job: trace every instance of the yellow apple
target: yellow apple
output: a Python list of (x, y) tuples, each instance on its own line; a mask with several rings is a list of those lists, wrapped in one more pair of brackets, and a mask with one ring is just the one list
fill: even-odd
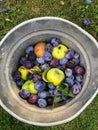
[(61, 44), (59, 44), (59, 45), (53, 48), (52, 55), (54, 58), (60, 59), (64, 58), (68, 49), (65, 45)]
[(22, 89), (26, 89), (27, 90), (32, 94), (37, 94), (38, 92), (34, 87), (34, 82), (30, 80), (28, 80), (22, 85)]
[(29, 72), (28, 71), (25, 67), (21, 66), (21, 68), (20, 66), (18, 70), (21, 74), (21, 77), (23, 80), (27, 80), (27, 78), (26, 78)]
[(61, 70), (57, 68), (54, 68), (50, 69), (47, 73), (46, 77), (47, 77), (48, 82), (52, 83), (56, 86), (58, 86), (62, 81), (65, 77), (65, 75), (62, 70)]

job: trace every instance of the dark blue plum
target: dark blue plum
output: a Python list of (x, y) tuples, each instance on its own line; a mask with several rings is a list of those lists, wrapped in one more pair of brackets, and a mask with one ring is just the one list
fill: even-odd
[(84, 18), (86, 19), (83, 19), (83, 24), (86, 26), (90, 25), (91, 22), (90, 21), (88, 18)]
[(53, 50), (53, 46), (49, 43), (47, 43), (46, 46), (46, 51), (51, 52)]
[(76, 94), (77, 94), (81, 91), (82, 87), (81, 89), (81, 84), (77, 83), (75, 83), (72, 88), (73, 89), (73, 93)]
[(43, 57), (39, 57), (41, 58), (36, 58), (37, 62), (40, 64), (44, 64), (45, 62)]
[(61, 90), (57, 89), (54, 90), (54, 95), (59, 96), (62, 94)]
[(30, 92), (28, 90), (22, 89), (19, 91), (19, 96), (24, 99), (26, 99), (30, 96)]
[(71, 68), (73, 69), (75, 66), (74, 62), (71, 60), (66, 63), (66, 67)]
[(66, 64), (68, 61), (69, 60), (65, 57), (61, 59), (60, 60), (60, 65)]
[(73, 49), (69, 49), (67, 52), (65, 57), (68, 59), (72, 59), (74, 57), (74, 53), (75, 53)]
[(75, 52), (74, 57), (76, 59), (78, 59), (80, 57), (79, 53)]
[(49, 64), (46, 63), (40, 66), (41, 70), (43, 70), (43, 71), (49, 68), (50, 67)]
[(80, 63), (80, 59), (76, 58), (78, 59), (73, 58), (72, 61), (74, 64), (74, 65), (78, 65)]
[(4, 6), (1, 10), (2, 14), (3, 13), (7, 12), (8, 9), (5, 7)]
[(27, 60), (27, 58), (25, 57), (21, 57), (20, 60), (20, 64), (23, 65), (24, 65)]
[(50, 41), (53, 46), (59, 46), (57, 45), (61, 42), (60, 41), (59, 39), (54, 37), (55, 38), (50, 39), (52, 40)]
[(12, 71), (12, 76), (15, 81), (22, 79), (21, 78), (21, 73), (18, 71), (14, 71), (13, 73)]
[(48, 84), (48, 88), (51, 89), (55, 89), (55, 86), (53, 84), (49, 83)]
[(36, 90), (40, 92), (45, 90), (46, 88), (46, 83), (43, 81), (38, 81), (34, 84), (36, 85), (34, 86)]
[(69, 86), (72, 86), (74, 84), (74, 80), (71, 78), (66, 78), (65, 81)]
[(47, 102), (46, 99), (44, 99), (40, 98), (39, 100), (38, 98), (38, 106), (41, 108), (45, 108), (47, 106)]
[(55, 90), (51, 89), (49, 91), (50, 96), (53, 96), (54, 95), (54, 91)]
[(40, 98), (46, 98), (47, 96), (47, 95), (46, 91), (41, 91), (43, 92), (39, 92), (38, 95)]
[(36, 55), (34, 53), (30, 52), (28, 55), (28, 60), (33, 61), (37, 60), (36, 59)]
[(44, 60), (47, 61), (51, 61), (52, 60), (52, 56), (50, 52), (46, 51), (43, 56)]
[(28, 46), (26, 49), (26, 53), (29, 54), (31, 51), (32, 53), (34, 49), (33, 46)]
[(52, 67), (56, 67), (59, 63), (58, 59), (54, 58), (53, 58), (50, 63), (50, 64)]
[(36, 82), (41, 80), (41, 78), (42, 80), (41, 75), (37, 74), (34, 74), (33, 77), (33, 81)]
[(26, 69), (31, 69), (33, 66), (34, 65), (32, 61), (27, 60), (24, 65), (24, 67), (28, 68)]
[(82, 82), (83, 76), (81, 75), (76, 75), (75, 77), (78, 82)]
[(73, 72), (72, 69), (68, 68), (66, 68), (65, 71), (66, 76), (70, 77), (71, 76)]
[(48, 105), (53, 105), (53, 100), (55, 99), (51, 96), (47, 96), (46, 99)]
[(20, 89), (24, 83), (24, 80), (21, 79), (16, 81), (16, 84)]
[(32, 80), (33, 78), (33, 74), (29, 73), (26, 78), (28, 79), (26, 80)]

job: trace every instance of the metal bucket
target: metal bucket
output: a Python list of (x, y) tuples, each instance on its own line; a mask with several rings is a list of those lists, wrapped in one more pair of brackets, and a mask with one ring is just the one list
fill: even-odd
[[(71, 22), (67, 20), (55, 17), (39, 17), (41, 18), (37, 18), (26, 21), (13, 28), (10, 32), (7, 33), (0, 43), (0, 105), (10, 114), (21, 121), (22, 121), (29, 124), (41, 126), (49, 126), (56, 125), (68, 122), (72, 120), (80, 114), (91, 102), (94, 98), (98, 92), (98, 44), (96, 40), (89, 34), (78, 26)], [(53, 109), (48, 109), (46, 108), (42, 109), (35, 106), (29, 104), (24, 100), (20, 99), (20, 98), (17, 93), (19, 91), (12, 78), (11, 74), (14, 69), (15, 71), (18, 61), (19, 57), (20, 57), (27, 46), (31, 44), (35, 44), (39, 41), (42, 41), (46, 39), (49, 39), (51, 37), (56, 37), (60, 38), (63, 44), (65, 44), (80, 53), (81, 57), (81, 64), (83, 64), (84, 65), (86, 69), (86, 73), (83, 84), (83, 88), (82, 90), (74, 99), (67, 103)]]

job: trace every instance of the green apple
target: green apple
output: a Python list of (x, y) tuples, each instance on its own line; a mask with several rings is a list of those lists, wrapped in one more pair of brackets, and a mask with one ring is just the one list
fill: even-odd
[(25, 67), (22, 66), (18, 68), (18, 70), (21, 74), (21, 77), (23, 80), (27, 80), (27, 78), (26, 78), (29, 72), (28, 71)]
[(50, 68), (49, 68), (45, 70), (44, 71), (42, 74), (42, 79), (46, 82), (48, 82), (47, 77), (46, 78), (47, 72), (48, 72)]
[(68, 49), (65, 45), (59, 44), (59, 45), (53, 48), (52, 55), (54, 58), (60, 59), (64, 58)]
[(27, 90), (32, 94), (37, 94), (38, 92), (34, 87), (34, 82), (30, 80), (28, 80), (22, 85), (22, 89), (26, 89)]
[(61, 70), (57, 68), (54, 68), (50, 69), (47, 73), (46, 77), (47, 77), (48, 82), (52, 83), (56, 86), (58, 86), (62, 81), (65, 77), (65, 75), (62, 70)]

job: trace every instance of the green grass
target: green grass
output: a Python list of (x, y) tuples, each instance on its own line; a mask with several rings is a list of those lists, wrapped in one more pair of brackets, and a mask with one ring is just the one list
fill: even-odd
[[(37, 17), (46, 16), (55, 16), (67, 19), (75, 23), (80, 26), (85, 30), (91, 34), (97, 41), (98, 39), (98, 5), (97, 0), (93, 0), (92, 4), (91, 5), (87, 5), (85, 2), (85, 0), (52, 0), (7, 0), (0, 3), (0, 9), (1, 11), (2, 7), (6, 7), (8, 10), (7, 12), (3, 13), (0, 11), (0, 41), (8, 31), (18, 24), (26, 20)], [(10, 115), (1, 108), (0, 109), (0, 130), (41, 130), (39, 129), (46, 130), (92, 130), (98, 130), (98, 101), (97, 103), (98, 96), (96, 96), (96, 97), (91, 104), (87, 107), (85, 111), (81, 113), (82, 114), (72, 121), (68, 123), (56, 126), (48, 127), (44, 127), (32, 126), (21, 122), (16, 119)], [(91, 24), (88, 26), (84, 26), (81, 21), (85, 18), (89, 18), (91, 20)]]

